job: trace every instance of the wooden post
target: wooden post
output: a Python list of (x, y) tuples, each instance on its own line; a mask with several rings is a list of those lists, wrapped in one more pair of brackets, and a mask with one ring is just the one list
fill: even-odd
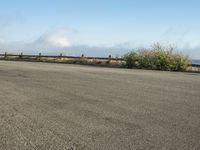
[(63, 56), (61, 52), (59, 58), (62, 59), (62, 55)]
[(83, 53), (80, 58), (80, 63), (83, 64), (84, 62), (84, 57), (85, 57)]
[(112, 57), (110, 54), (108, 59), (110, 63), (110, 60), (111, 62)]
[(41, 59), (41, 55), (43, 54), (39, 53), (39, 55), (37, 59), (38, 60), (40, 61)]
[(18, 56), (22, 59), (23, 57), (23, 52), (21, 52), (22, 53)]
[(111, 62), (112, 56), (110, 55), (109, 54), (107, 64), (109, 64)]
[(7, 52), (5, 52), (4, 58), (7, 58)]

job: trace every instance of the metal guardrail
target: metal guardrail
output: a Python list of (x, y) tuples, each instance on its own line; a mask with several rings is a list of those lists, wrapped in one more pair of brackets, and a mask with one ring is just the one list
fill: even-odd
[(80, 57), (76, 56), (63, 56), (62, 54), (58, 55), (42, 55), (40, 52), (39, 55), (23, 55), (22, 53), (20, 54), (10, 54), (4, 53), (6, 54), (0, 54), (0, 56), (5, 57), (5, 58), (8, 57), (22, 57), (20, 58), (27, 57), (31, 57), (29, 58), (33, 57), (38, 58), (38, 57), (49, 58), (64, 58), (79, 59), (83, 58), (87, 59), (91, 59), (106, 60), (114, 60), (123, 61), (123, 58), (112, 58), (110, 54), (108, 57), (86, 57), (82, 54)]
[[(0, 56), (5, 58), (8, 57), (20, 57), (18, 58), (22, 57), (20, 58), (26, 57), (33, 58), (31, 57), (39, 58), (37, 57), (50, 58), (63, 58), (78, 59), (82, 59), (80, 58), (89, 59), (104, 60), (113, 60), (120, 61), (124, 61), (124, 59), (122, 58), (112, 58), (110, 54), (108, 57), (85, 57), (83, 53), (80, 57), (76, 56), (63, 56), (62, 54), (58, 55), (43, 55), (40, 53), (37, 55), (23, 55), (23, 53), (19, 54), (10, 54), (6, 53), (4, 54), (0, 54)], [(191, 64), (191, 67), (195, 67), (200, 68), (200, 64)]]

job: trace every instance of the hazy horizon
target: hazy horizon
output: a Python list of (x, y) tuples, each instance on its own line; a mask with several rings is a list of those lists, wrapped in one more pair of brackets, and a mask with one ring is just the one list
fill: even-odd
[(148, 47), (157, 42), (165, 45), (170, 44), (174, 45), (178, 50), (194, 59), (200, 59), (200, 34), (199, 25), (200, 11), (199, 13), (200, 2), (196, 0), (187, 1), (171, 0), (166, 1), (152, 0), (103, 0), (99, 1), (95, 0), (87, 0), (83, 1), (79, 0), (65, 0), (49, 1), (45, 0), (41, 1), (37, 0), (21, 0), (15, 1), (7, 0), (0, 3), (0, 53), (6, 52), (18, 53), (22, 52), (27, 53), (36, 54), (40, 52), (47, 54), (57, 54), (62, 53), (68, 55), (80, 55), (83, 53), (90, 56), (107, 56), (110, 54), (114, 56), (120, 56), (134, 48), (144, 47)]

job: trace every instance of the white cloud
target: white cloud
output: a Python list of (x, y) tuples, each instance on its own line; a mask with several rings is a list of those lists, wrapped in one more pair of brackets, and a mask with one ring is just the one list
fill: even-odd
[(69, 38), (69, 34), (72, 31), (64, 28), (59, 28), (61, 29), (56, 29), (45, 33), (43, 34), (37, 39), (31, 42), (19, 41), (9, 41), (5, 40), (3, 36), (0, 36), (0, 51), (1, 53), (6, 51), (9, 52), (13, 52), (13, 53), (17, 52), (17, 53), (22, 51), (26, 53), (35, 53), (42, 52), (49, 53), (53, 53), (56, 51), (60, 50), (65, 49), (71, 46), (71, 44)]
[(58, 30), (51, 31), (44, 34), (38, 39), (34, 42), (32, 43), (38, 45), (42, 47), (51, 48), (66, 48), (70, 46), (71, 46), (71, 44), (68, 36), (69, 32), (67, 29), (56, 29)]

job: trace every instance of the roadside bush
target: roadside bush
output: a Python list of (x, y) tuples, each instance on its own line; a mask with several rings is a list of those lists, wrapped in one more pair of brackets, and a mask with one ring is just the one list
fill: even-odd
[(192, 63), (191, 62), (188, 57), (181, 54), (174, 54), (171, 59), (170, 66), (170, 70), (173, 71), (183, 71), (187, 70), (188, 66)]
[(125, 67), (129, 68), (133, 68), (136, 67), (137, 55), (137, 53), (133, 51), (132, 52), (125, 54), (124, 57), (123, 56), (125, 63), (126, 61)]
[(128, 68), (132, 68), (134, 67), (148, 69), (156, 70), (175, 71), (186, 71), (189, 65), (190, 65), (190, 61), (188, 57), (180, 53), (174, 51), (174, 48), (171, 46), (163, 46), (159, 44), (154, 44), (151, 48), (147, 49), (140, 49), (135, 52), (135, 51), (129, 53), (123, 56), (126, 63), (125, 66)]
[(153, 65), (154, 67), (153, 63), (153, 59), (152, 55), (153, 57), (152, 51), (150, 51), (146, 49), (140, 49), (142, 50), (138, 50), (137, 54), (138, 52), (138, 60), (137, 58), (138, 63), (138, 67), (141, 68), (149, 69), (153, 69)]

